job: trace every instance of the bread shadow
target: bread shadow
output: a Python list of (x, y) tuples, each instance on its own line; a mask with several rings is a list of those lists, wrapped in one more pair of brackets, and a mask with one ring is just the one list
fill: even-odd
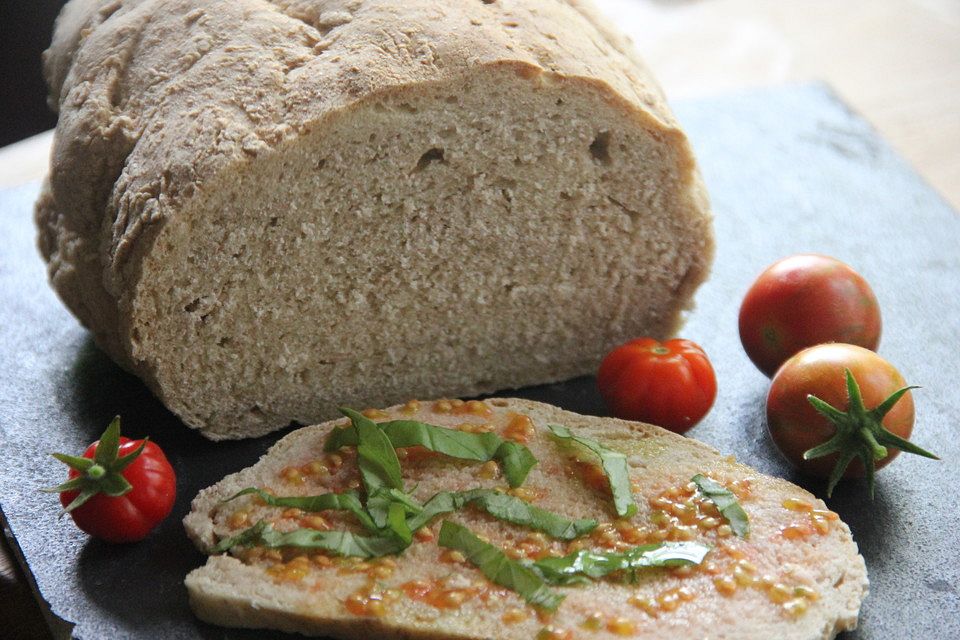
[(177, 433), (185, 430), (183, 423), (157, 400), (144, 383), (115, 364), (95, 343), (87, 333), (77, 348), (74, 358), (63, 380), (58, 398), (61, 407), (69, 419), (91, 440), (95, 440), (114, 416), (121, 415), (123, 435), (133, 438), (138, 438), (159, 433)]
[(597, 389), (595, 377), (591, 376), (582, 376), (567, 381), (528, 387), (519, 389), (502, 391), (495, 394), (480, 396), (480, 398), (499, 397), (514, 397), (551, 404), (566, 410), (585, 415), (607, 417), (609, 413)]
[(143, 382), (116, 365), (88, 336), (80, 346), (58, 395), (58, 401), (67, 417), (88, 442), (97, 439), (114, 416), (121, 416), (122, 435), (134, 439), (149, 437), (163, 449), (178, 475), (178, 492), (192, 490), (198, 482), (211, 483), (254, 462), (276, 440), (289, 432), (289, 427), (256, 439), (216, 442), (209, 440), (185, 424), (156, 398)]

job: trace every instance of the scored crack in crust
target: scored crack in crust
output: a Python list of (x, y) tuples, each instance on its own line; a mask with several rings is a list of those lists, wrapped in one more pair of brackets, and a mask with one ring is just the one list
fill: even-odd
[[(650, 425), (578, 415), (542, 403), (494, 397), (484, 401), (425, 401), (365, 412), (373, 420), (411, 419), (469, 432), (489, 431), (527, 445), (538, 461), (521, 487), (510, 490), (495, 465), (453, 460), (416, 447), (398, 450), (405, 484), (420, 503), (439, 491), (497, 488), (569, 519), (592, 518), (601, 523), (593, 532), (577, 540), (563, 542), (468, 508), (440, 518), (415, 536), (414, 543), (399, 555), (369, 560), (338, 558), (319, 552), (235, 547), (232, 554), (215, 555), (185, 578), (192, 607), (202, 620), (226, 626), (271, 628), (336, 638), (535, 638), (548, 625), (559, 639), (567, 636), (656, 638), (671, 637), (814, 640), (855, 628), (868, 583), (864, 563), (846, 525), (818, 499), (790, 482), (762, 475), (699, 442)], [(354, 519), (340, 512), (311, 513), (269, 506), (249, 495), (227, 503), (221, 501), (247, 486), (266, 488), (279, 496), (312, 495), (360, 486), (354, 449), (323, 452), (324, 441), (338, 421), (301, 429), (280, 440), (258, 463), (199, 493), (183, 523), (199, 549), (209, 553), (218, 542), (266, 518), (281, 532), (297, 528), (360, 531)], [(667, 540), (699, 541), (713, 547), (699, 567), (639, 571), (635, 583), (609, 578), (585, 586), (551, 587), (566, 596), (556, 613), (545, 617), (514, 592), (493, 584), (461, 556), (436, 546), (437, 533), (444, 518), (463, 524), (515, 558), (558, 556), (580, 548), (608, 551)], [(555, 423), (625, 454), (638, 512), (631, 518), (617, 519), (603, 472), (590, 455), (557, 442), (546, 425)], [(749, 538), (735, 537), (709, 501), (698, 497), (689, 480), (699, 472), (733, 490), (750, 520)]]
[(711, 216), (691, 151), (659, 88), (628, 43), (582, 0), (509, 0), (445, 3), (426, 0), (72, 0), (61, 14), (45, 68), (59, 119), (49, 175), (36, 209), (40, 245), (54, 289), (113, 359), (138, 375), (173, 412), (214, 440), (259, 435), (296, 421), (307, 425), (334, 415), (333, 398), (374, 407), (418, 395), (469, 395), (569, 378), (592, 371), (608, 348), (638, 334), (666, 337), (675, 330), (709, 268), (713, 251)]

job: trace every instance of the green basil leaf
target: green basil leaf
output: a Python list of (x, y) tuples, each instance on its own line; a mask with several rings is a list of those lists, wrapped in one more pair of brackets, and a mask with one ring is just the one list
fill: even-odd
[(470, 492), (440, 492), (431, 497), (424, 505), (423, 510), (411, 519), (408, 523), (412, 530), (416, 531), (430, 523), (436, 517), (440, 515), (460, 510), (466, 505), (468, 501), (465, 494)]
[(491, 433), (469, 433), (450, 428), (441, 427), (410, 420), (397, 420), (379, 424), (396, 447), (422, 446), (430, 450), (455, 458), (478, 461), (485, 461), (490, 459), (502, 440), (498, 435)]
[(555, 436), (561, 439), (575, 442), (585, 447), (598, 456), (609, 482), (617, 514), (622, 517), (629, 517), (636, 513), (637, 507), (633, 499), (626, 457), (623, 453), (608, 448), (593, 439), (575, 435), (567, 428), (559, 425), (548, 425), (548, 427)]
[(504, 477), (512, 488), (521, 487), (529, 472), (538, 461), (527, 447), (518, 443), (504, 440), (497, 448), (492, 457), (498, 464), (502, 470)]
[(412, 531), (407, 521), (407, 510), (403, 503), (397, 502), (392, 502), (389, 506), (387, 516), (387, 525), (390, 531), (394, 533), (406, 546), (412, 544)]
[(347, 408), (340, 408), (341, 412), (350, 418), (357, 437), (358, 462), (363, 482), (369, 497), (378, 489), (384, 487), (403, 490), (399, 461), (394, 446), (375, 423), (358, 412)]
[(425, 504), (422, 512), (409, 522), (411, 529), (416, 530), (427, 524), (436, 516), (459, 510), (469, 504), (474, 504), (496, 518), (539, 531), (558, 539), (571, 540), (590, 532), (597, 526), (597, 522), (589, 519), (571, 521), (557, 514), (539, 508), (518, 498), (487, 489), (477, 489), (463, 492), (442, 492), (435, 495)]
[(231, 537), (222, 540), (213, 548), (212, 553), (217, 554), (226, 552), (236, 546), (253, 546), (256, 542), (260, 540), (262, 533), (267, 526), (266, 520), (260, 520), (256, 524), (241, 532)]
[[(397, 420), (377, 424), (383, 430), (395, 447), (422, 446), (430, 450), (460, 459), (479, 461), (488, 461), (503, 440), (494, 433), (469, 433), (450, 428), (441, 427), (411, 420)], [(353, 446), (357, 444), (356, 438), (349, 431), (349, 427), (333, 430), (324, 446), (324, 451), (332, 451), (345, 446)]]
[(692, 479), (701, 493), (713, 502), (723, 516), (729, 523), (732, 530), (738, 537), (745, 538), (749, 536), (749, 518), (733, 493), (722, 485), (701, 474), (697, 474)]
[[(455, 458), (480, 462), (493, 460), (498, 463), (511, 487), (520, 486), (537, 461), (527, 447), (504, 439), (493, 433), (469, 433), (410, 420), (396, 420), (377, 424), (395, 448), (418, 446)], [(347, 427), (332, 430), (325, 443), (324, 450), (330, 452), (346, 446), (357, 446), (358, 438), (354, 429)]]
[(700, 564), (711, 547), (695, 542), (664, 542), (635, 547), (620, 553), (582, 550), (560, 557), (544, 558), (528, 565), (547, 581), (552, 584), (565, 585), (587, 582), (591, 579), (598, 579), (617, 571), (633, 572), (639, 569), (653, 567), (669, 567)]
[(286, 533), (279, 533), (268, 526), (261, 535), (261, 543), (268, 548), (288, 547), (325, 550), (336, 555), (369, 558), (401, 553), (408, 545), (392, 536), (363, 536), (341, 531), (318, 531), (310, 529), (299, 529)]
[[(323, 447), (324, 452), (333, 452), (345, 447), (357, 446), (358, 438), (355, 429), (352, 424), (342, 427), (334, 427), (328, 435)], [(377, 423), (380, 426), (384, 423)]]
[(542, 509), (516, 497), (488, 490), (474, 490), (469, 498), (469, 502), (478, 506), (498, 519), (540, 531), (554, 538), (572, 540), (595, 529), (598, 523), (591, 519), (569, 520), (555, 513)]
[(310, 512), (317, 512), (329, 510), (339, 510), (351, 512), (364, 527), (372, 531), (377, 531), (379, 527), (374, 522), (363, 507), (357, 493), (353, 491), (341, 493), (329, 493), (311, 496), (287, 497), (274, 496), (255, 487), (251, 487), (242, 490), (222, 502), (228, 502), (245, 495), (255, 494), (268, 505), (276, 507), (295, 508)]
[(235, 546), (262, 546), (268, 548), (278, 548), (285, 547), (324, 550), (335, 555), (368, 558), (377, 557), (399, 553), (409, 545), (393, 536), (363, 536), (341, 531), (318, 531), (311, 529), (299, 529), (286, 533), (276, 531), (262, 519), (255, 525), (233, 537), (222, 541), (214, 549), (213, 553), (221, 553)]
[(386, 488), (380, 488), (368, 497), (366, 508), (377, 527), (382, 529), (388, 525), (388, 515), (392, 505), (397, 504), (403, 509), (404, 515), (420, 513), (423, 509), (411, 496), (402, 491)]
[(494, 583), (517, 592), (529, 604), (554, 612), (565, 597), (549, 589), (543, 579), (532, 570), (518, 562), (511, 560), (498, 548), (482, 540), (465, 527), (448, 520), (443, 522), (438, 539), (439, 546), (459, 551), (490, 580)]

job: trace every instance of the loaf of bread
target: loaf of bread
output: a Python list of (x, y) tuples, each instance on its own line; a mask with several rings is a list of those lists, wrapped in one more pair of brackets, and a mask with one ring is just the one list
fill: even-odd
[(612, 31), (585, 0), (73, 0), (62, 10), (45, 68), (59, 118), (50, 172), (35, 213), (52, 286), (110, 357), (140, 377), (174, 413), (212, 439), (254, 436), (296, 422), (307, 424), (333, 417), (333, 399), (364, 406), (389, 404), (411, 396), (468, 395), (565, 379), (593, 371), (607, 349), (637, 335), (667, 336), (675, 330), (710, 265), (713, 249), (710, 213), (691, 150), (654, 80), (623, 37)]
[[(785, 481), (764, 476), (701, 443), (649, 425), (579, 415), (537, 402), (500, 398), (479, 402), (413, 402), (383, 411), (365, 412), (375, 420), (414, 420), (468, 432), (488, 431), (526, 444), (538, 462), (521, 485), (511, 490), (495, 466), (428, 454), (421, 448), (399, 449), (402, 477), (419, 503), (442, 491), (462, 491), (478, 487), (504, 491), (568, 519), (592, 518), (600, 525), (576, 540), (559, 540), (469, 507), (441, 517), (458, 522), (517, 560), (559, 556), (577, 549), (609, 551), (666, 541), (700, 542), (711, 548), (698, 566), (638, 570), (633, 580), (611, 577), (553, 589), (566, 597), (554, 613), (545, 616), (512, 590), (495, 585), (468, 560), (438, 546), (439, 519), (415, 535), (413, 544), (399, 554), (365, 561), (312, 550), (234, 546), (230, 554), (214, 555), (185, 578), (192, 607), (200, 619), (223, 626), (269, 628), (335, 638), (436, 638), (526, 640), (537, 638), (687, 638), (807, 640), (827, 638), (856, 626), (860, 604), (867, 591), (866, 568), (846, 525), (811, 494)], [(263, 519), (281, 532), (299, 528), (358, 531), (356, 518), (343, 512), (310, 512), (266, 504), (251, 494), (224, 502), (239, 491), (253, 486), (283, 497), (341, 492), (359, 484), (356, 449), (348, 447), (334, 452), (323, 450), (333, 422), (298, 430), (279, 441), (258, 463), (199, 493), (184, 523), (189, 534), (203, 552)], [(559, 425), (626, 455), (636, 514), (619, 519), (603, 473), (588, 450), (573, 449), (550, 433), (546, 425)], [(699, 473), (733, 491), (749, 522), (746, 537), (738, 536), (690, 482)]]

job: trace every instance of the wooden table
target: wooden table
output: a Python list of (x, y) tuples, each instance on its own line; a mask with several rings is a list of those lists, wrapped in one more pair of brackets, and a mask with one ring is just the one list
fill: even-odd
[[(628, 31), (674, 101), (742, 88), (810, 80), (825, 80), (853, 107), (868, 119), (956, 209), (960, 209), (960, 2), (952, 0), (667, 0), (597, 0), (620, 27)], [(0, 548), (0, 604), (7, 638), (49, 638), (26, 582), (4, 544)], [(47, 132), (0, 150), (0, 189), (41, 178), (46, 170), (52, 134)]]

